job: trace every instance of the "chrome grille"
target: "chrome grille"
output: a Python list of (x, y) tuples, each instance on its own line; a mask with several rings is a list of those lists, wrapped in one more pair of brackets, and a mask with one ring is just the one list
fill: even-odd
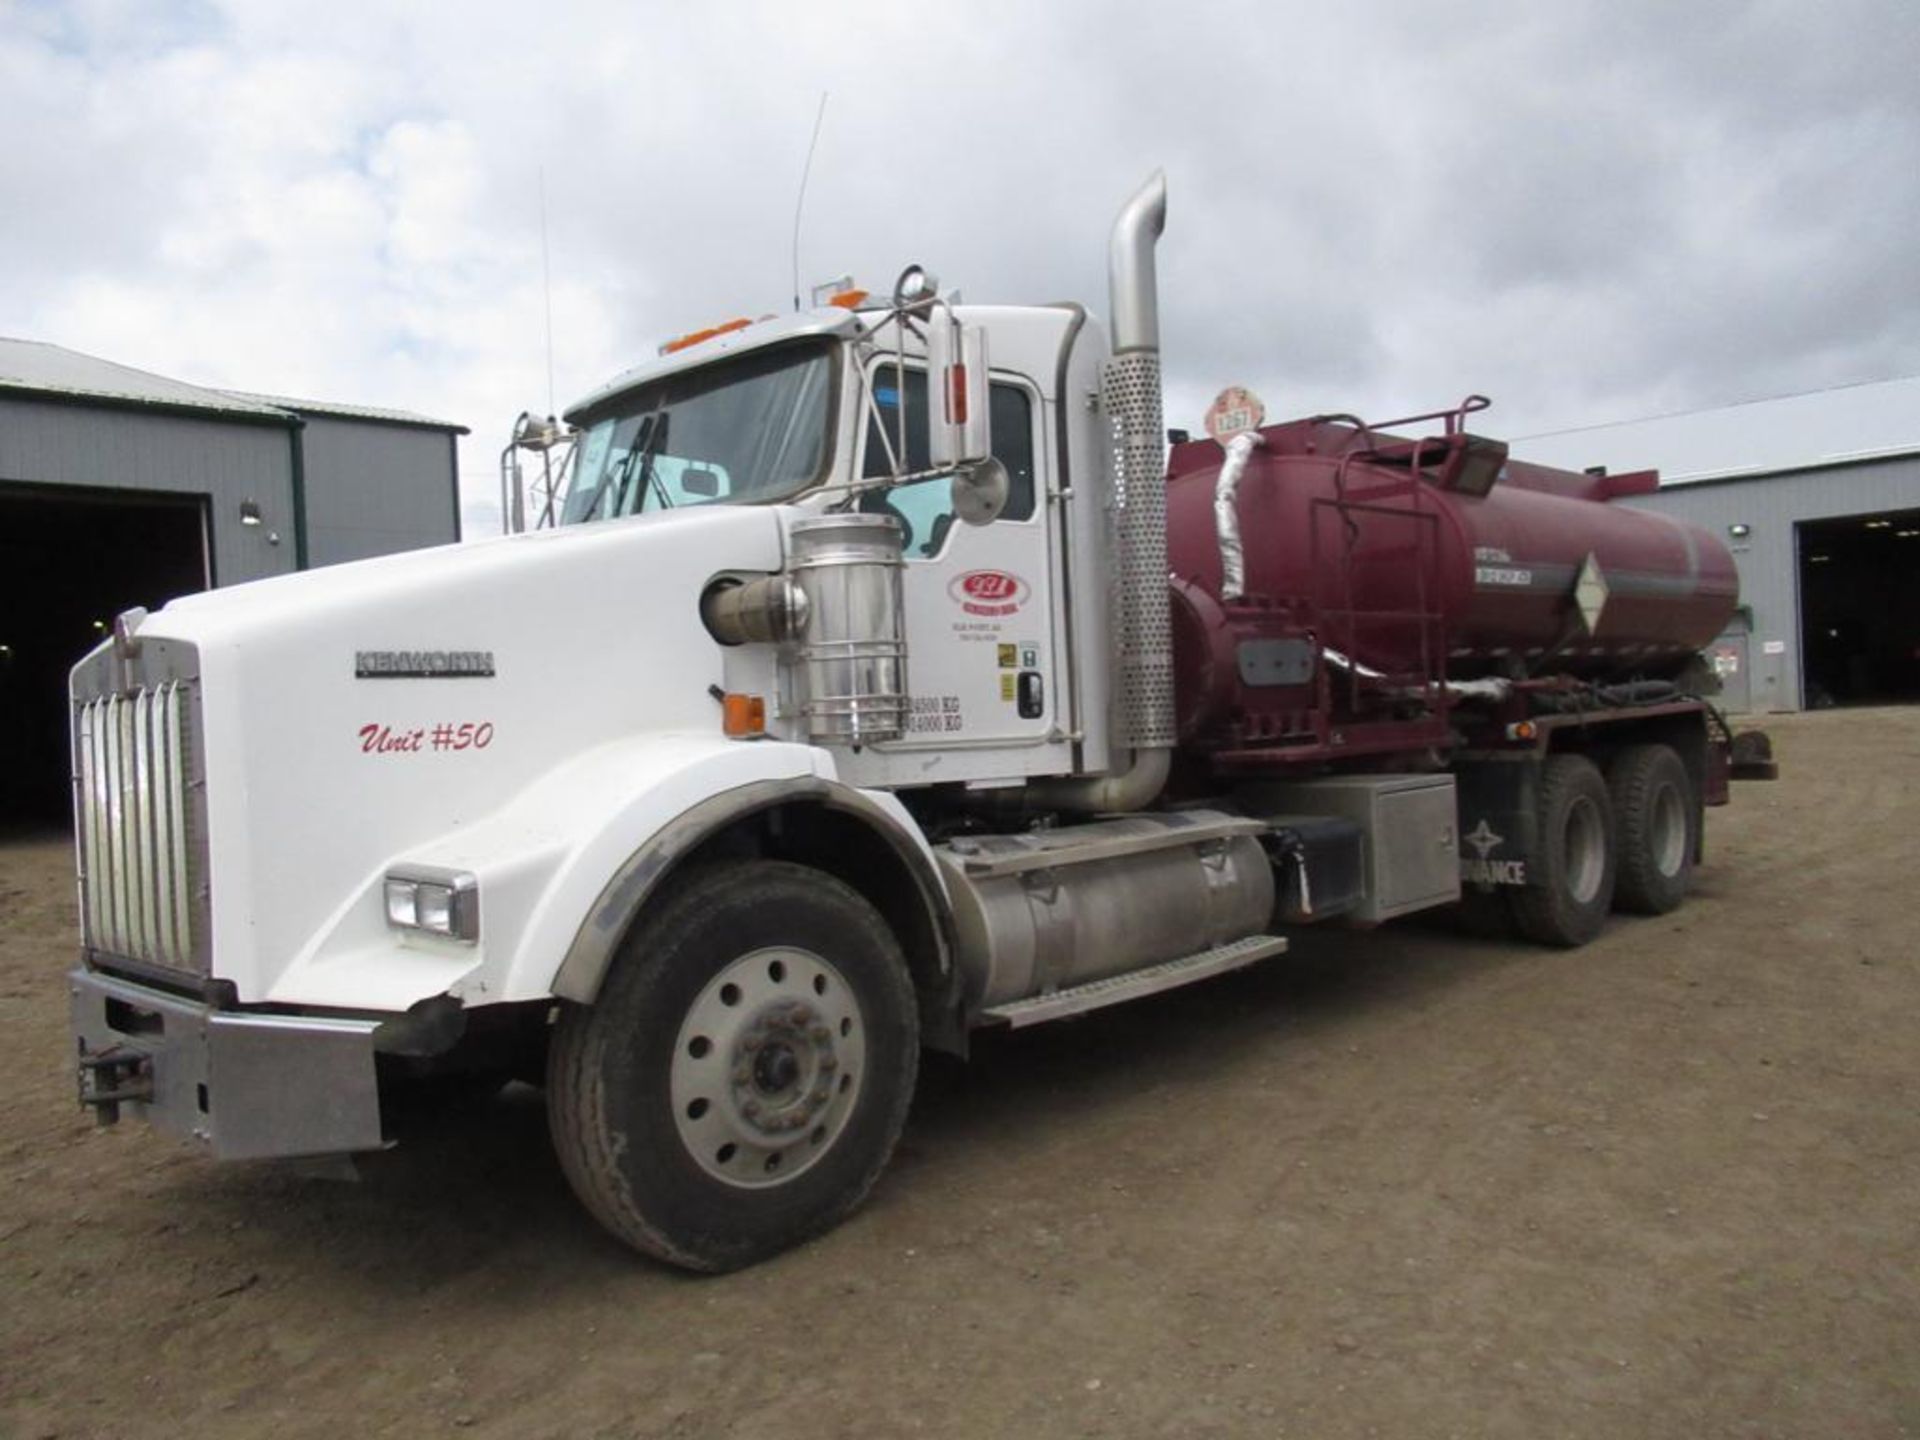
[(82, 915), (88, 949), (169, 968), (206, 974), (203, 820), (193, 729), (197, 717), (194, 681), (173, 677), (87, 701), (76, 695), (74, 732)]

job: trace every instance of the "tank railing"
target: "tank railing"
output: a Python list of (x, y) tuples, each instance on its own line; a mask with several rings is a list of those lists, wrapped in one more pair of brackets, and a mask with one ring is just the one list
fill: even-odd
[(1351, 426), (1353, 431), (1341, 453), (1351, 452), (1355, 440), (1366, 440), (1368, 450), (1379, 450), (1381, 443), (1375, 432), (1440, 419), (1443, 423), (1443, 437), (1450, 438), (1463, 433), (1467, 416), (1491, 408), (1491, 398), (1478, 394), (1469, 394), (1457, 406), (1380, 421), (1368, 421), (1350, 412), (1331, 412), (1310, 417), (1308, 424), (1315, 425), (1344, 423)]
[(1463, 431), (1466, 416), (1489, 408), (1492, 403), (1489, 397), (1471, 393), (1458, 405), (1450, 408), (1401, 417), (1376, 423), (1370, 428), (1387, 429), (1435, 419), (1445, 421), (1444, 434), (1450, 437)]
[[(1364, 438), (1370, 446), (1378, 444), (1373, 434), (1371, 425), (1360, 416), (1347, 412), (1335, 412), (1310, 417), (1308, 423), (1314, 426), (1340, 424), (1347, 424), (1353, 428), (1341, 452), (1342, 456), (1352, 451), (1354, 440)], [(1312, 440), (1309, 436), (1309, 453), (1312, 453)]]

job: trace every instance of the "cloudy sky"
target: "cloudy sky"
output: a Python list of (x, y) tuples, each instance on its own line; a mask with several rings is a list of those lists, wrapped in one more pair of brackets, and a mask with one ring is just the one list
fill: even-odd
[(1350, 0), (1343, 4), (793, 4), (452, 0), (0, 0), (0, 334), (50, 341), (197, 383), (417, 409), (473, 427), (462, 458), (471, 533), (494, 527), (495, 458), (516, 412), (548, 405), (542, 190), (550, 255), (553, 395), (561, 405), (685, 329), (790, 304), (794, 200), (821, 93), (829, 94), (799, 246), (802, 284), (849, 271), (877, 290), (915, 259), (976, 300), (1104, 302), (1104, 240), (1114, 210), (1153, 165), (1166, 167), (1172, 200), (1161, 268), (1171, 423), (1190, 423), (1221, 384), (1250, 384), (1276, 416), (1332, 408), (1403, 414), (1483, 390), (1497, 400), (1487, 431), (1521, 434), (1920, 372), (1920, 5), (1911, 0), (1626, 0), (1464, 4)]

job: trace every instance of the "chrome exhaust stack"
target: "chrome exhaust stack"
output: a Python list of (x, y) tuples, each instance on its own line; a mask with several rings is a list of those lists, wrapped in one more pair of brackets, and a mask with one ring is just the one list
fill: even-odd
[(1038, 782), (1028, 792), (1036, 803), (1074, 810), (1105, 812), (1139, 809), (1156, 799), (1167, 777), (1176, 736), (1166, 530), (1164, 439), (1155, 249), (1166, 220), (1165, 174), (1157, 170), (1122, 209), (1111, 233), (1109, 263), (1113, 356), (1102, 369), (1102, 406), (1110, 428), (1114, 556), (1112, 593), (1109, 597), (1116, 687), (1111, 721), (1116, 753), (1132, 752), (1106, 777)]
[(1109, 278), (1112, 342), (1115, 355), (1144, 350), (1158, 353), (1160, 346), (1154, 249), (1164, 230), (1166, 211), (1166, 185), (1163, 171), (1156, 170), (1123, 208), (1114, 225), (1110, 241)]

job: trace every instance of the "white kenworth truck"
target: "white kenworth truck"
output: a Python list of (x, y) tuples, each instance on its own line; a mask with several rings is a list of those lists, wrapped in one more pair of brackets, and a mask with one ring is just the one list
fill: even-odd
[[(128, 1109), (227, 1158), (339, 1156), (383, 1147), (382, 1094), (423, 1076), (517, 1074), (545, 1080), (555, 1151), (587, 1210), (636, 1249), (698, 1271), (745, 1265), (836, 1224), (868, 1193), (900, 1135), (923, 1046), (963, 1054), (975, 1028), (1044, 1022), (1216, 975), (1282, 952), (1284, 927), (1339, 914), (1364, 924), (1459, 900), (1463, 858), (1530, 934), (1571, 944), (1589, 936), (1627, 881), (1681, 887), (1699, 848), (1700, 805), (1721, 791), (1720, 736), (1684, 706), (1636, 692), (1633, 794), (1600, 776), (1601, 705), (1547, 705), (1501, 723), (1503, 775), (1480, 811), (1464, 813), (1460, 707), (1510, 704), (1541, 676), (1408, 686), (1331, 617), (1304, 641), (1248, 640), (1226, 662), (1252, 694), (1294, 688), (1323, 721), (1301, 767), (1238, 778), (1183, 742), (1177, 713), (1153, 251), (1166, 211), (1158, 174), (1123, 209), (1111, 239), (1111, 333), (1078, 306), (957, 307), (916, 267), (877, 305), (858, 299), (693, 336), (575, 406), (572, 480), (547, 529), (288, 576), (128, 613), (71, 678), (83, 961), (70, 977), (81, 1097), (106, 1123)], [(1363, 734), (1368, 705), (1399, 740), (1369, 763), (1343, 765), (1343, 736)], [(1237, 560), (1240, 539), (1223, 520), (1219, 553)]]

